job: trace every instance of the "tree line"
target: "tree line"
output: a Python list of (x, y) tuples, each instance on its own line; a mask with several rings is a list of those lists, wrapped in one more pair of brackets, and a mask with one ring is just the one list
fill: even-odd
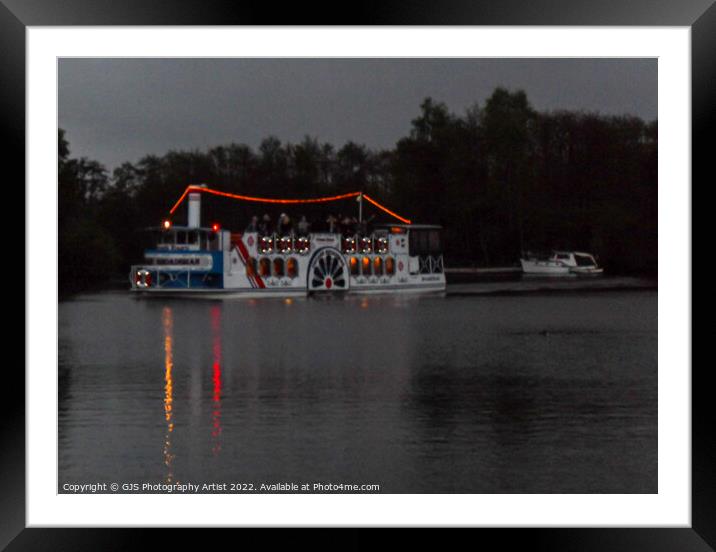
[[(443, 224), (447, 266), (503, 266), (516, 264), (521, 252), (556, 248), (594, 252), (610, 272), (656, 272), (657, 260), (657, 121), (647, 122), (635, 116), (612, 116), (572, 111), (536, 112), (524, 92), (497, 88), (482, 106), (475, 104), (463, 114), (455, 114), (443, 103), (425, 98), (409, 131), (392, 149), (374, 150), (351, 141), (339, 148), (308, 136), (298, 144), (284, 143), (272, 136), (264, 139), (256, 150), (240, 142), (214, 147), (206, 151), (170, 151), (163, 156), (147, 155), (135, 163), (125, 162), (110, 173), (98, 161), (72, 157), (65, 132), (59, 129), (59, 288), (67, 290), (87, 287), (128, 272), (130, 264), (140, 261), (149, 236), (142, 229), (158, 225), (188, 184), (204, 183), (227, 192), (269, 197), (311, 197), (362, 190), (415, 222)], [(269, 213), (275, 221), (278, 209), (267, 206), (205, 197), (202, 216), (241, 232), (252, 214)], [(304, 214), (315, 220), (332, 212), (354, 215), (358, 207), (353, 203), (302, 207), (287, 213), (295, 218)], [(381, 212), (373, 211), (378, 220), (386, 218)], [(178, 211), (176, 221), (185, 215)]]

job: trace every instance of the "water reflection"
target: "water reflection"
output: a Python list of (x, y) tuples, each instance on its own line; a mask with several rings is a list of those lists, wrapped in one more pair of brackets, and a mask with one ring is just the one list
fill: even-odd
[(213, 305), (210, 312), (212, 335), (212, 352), (213, 356), (212, 373), (213, 390), (212, 395), (212, 428), (211, 432), (212, 444), (212, 452), (215, 457), (221, 451), (221, 435), (222, 431), (221, 420), (221, 390), (222, 386), (221, 373), (222, 350), (221, 341), (221, 306)]
[(657, 477), (657, 296), (641, 294), (552, 295), (523, 297), (423, 298), (383, 296), (217, 302), (169, 300), (136, 301), (119, 294), (93, 295), (93, 301), (71, 301), (60, 305), (59, 482), (98, 481), (234, 481), (238, 476), (265, 481), (315, 480), (381, 484), (383, 492), (655, 492)]
[(173, 378), (172, 374), (173, 366), (173, 315), (171, 307), (166, 306), (163, 310), (164, 347), (165, 355), (165, 367), (164, 408), (166, 427), (163, 452), (164, 458), (164, 463), (167, 469), (165, 478), (165, 482), (169, 483), (173, 481), (173, 472), (172, 465), (174, 457), (172, 450), (172, 445), (171, 438), (174, 427), (173, 414)]

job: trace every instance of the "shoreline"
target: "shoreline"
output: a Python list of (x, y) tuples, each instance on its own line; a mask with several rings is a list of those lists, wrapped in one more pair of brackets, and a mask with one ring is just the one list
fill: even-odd
[[(498, 278), (493, 277), (489, 278), (459, 278), (455, 281), (449, 277), (445, 293), (446, 297), (477, 296), (485, 296), (577, 293), (581, 292), (636, 291), (658, 291), (658, 282), (656, 277), (628, 276), (563, 277), (525, 277), (521, 275)], [(69, 300), (82, 295), (109, 292), (130, 292), (123, 282), (110, 282), (106, 285), (72, 292), (60, 293), (59, 301)]]
[(552, 294), (561, 293), (624, 291), (658, 291), (658, 282), (656, 278), (634, 277), (614, 277), (544, 278), (522, 278), (511, 280), (454, 283), (447, 286), (446, 295), (456, 297), (478, 295), (514, 295), (548, 293)]

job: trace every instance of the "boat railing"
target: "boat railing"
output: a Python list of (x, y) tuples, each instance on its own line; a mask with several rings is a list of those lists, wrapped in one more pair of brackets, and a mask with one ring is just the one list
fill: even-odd
[(419, 257), (419, 274), (429, 274), (444, 273), (444, 268), (443, 257), (440, 253), (440, 255), (428, 255)]

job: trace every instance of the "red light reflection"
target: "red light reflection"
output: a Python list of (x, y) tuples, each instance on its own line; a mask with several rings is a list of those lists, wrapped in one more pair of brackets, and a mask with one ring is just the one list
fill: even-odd
[(213, 340), (212, 345), (212, 354), (213, 358), (212, 371), (213, 392), (212, 393), (212, 429), (211, 433), (212, 443), (212, 453), (217, 456), (221, 449), (221, 435), (222, 431), (221, 420), (221, 388), (222, 386), (221, 373), (222, 349), (221, 344), (221, 308), (218, 306), (213, 306), (210, 311), (212, 335)]

